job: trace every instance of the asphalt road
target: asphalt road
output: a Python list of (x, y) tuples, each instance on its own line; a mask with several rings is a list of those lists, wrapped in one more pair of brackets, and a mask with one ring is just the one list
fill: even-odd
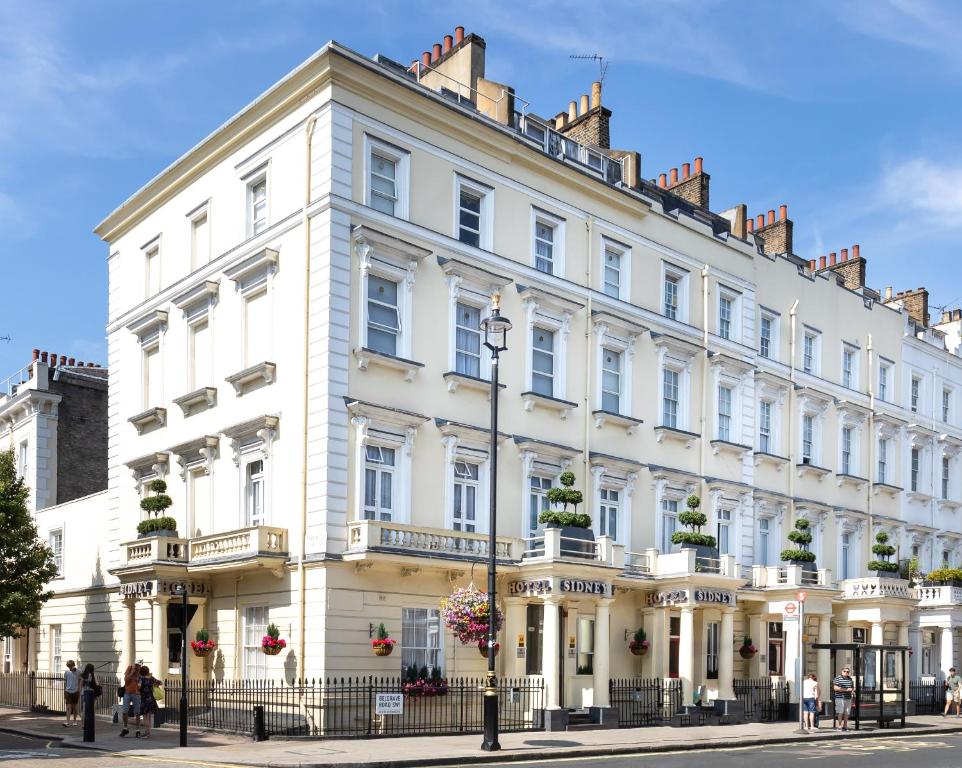
[[(563, 768), (681, 768), (710, 766), (714, 768), (781, 768), (785, 766), (839, 768), (905, 768), (910, 765), (925, 768), (959, 768), (962, 764), (962, 734), (934, 734), (930, 736), (866, 738), (807, 743), (796, 747), (789, 745), (775, 745), (768, 747), (750, 747), (721, 750), (587, 758), (574, 757), (562, 760), (519, 762), (494, 764), (501, 768), (528, 766), (559, 766)], [(554, 747), (564, 747), (563, 739), (558, 739)]]

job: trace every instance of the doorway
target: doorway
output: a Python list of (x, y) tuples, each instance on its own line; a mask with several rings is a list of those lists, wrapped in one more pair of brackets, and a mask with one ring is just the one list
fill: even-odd
[(679, 677), (679, 661), (680, 639), (680, 617), (669, 617), (669, 670), (668, 674), (669, 678), (676, 679)]
[(544, 608), (543, 604), (528, 604), (526, 608), (526, 640), (525, 675), (542, 675), (543, 631)]

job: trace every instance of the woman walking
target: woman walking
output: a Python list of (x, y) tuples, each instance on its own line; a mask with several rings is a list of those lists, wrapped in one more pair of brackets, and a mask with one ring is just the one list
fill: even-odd
[(811, 733), (816, 730), (815, 720), (817, 715), (820, 692), (816, 674), (809, 674), (807, 678), (803, 681), (803, 701), (804, 729)]
[(148, 667), (140, 666), (140, 684), (141, 710), (144, 720), (145, 731), (143, 735), (138, 729), (136, 737), (150, 738), (154, 715), (159, 708), (155, 694), (155, 688), (162, 685), (161, 681), (152, 676)]

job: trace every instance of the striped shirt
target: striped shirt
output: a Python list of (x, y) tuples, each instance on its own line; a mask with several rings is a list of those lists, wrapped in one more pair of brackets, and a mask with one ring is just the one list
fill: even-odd
[[(852, 677), (848, 676), (838, 675), (833, 679), (833, 689), (835, 697), (841, 699), (848, 699), (852, 698), (852, 693), (854, 686), (854, 681)], [(835, 690), (839, 688), (844, 690)]]

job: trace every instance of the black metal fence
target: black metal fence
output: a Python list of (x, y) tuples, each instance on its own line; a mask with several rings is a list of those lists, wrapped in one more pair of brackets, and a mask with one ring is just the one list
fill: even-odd
[[(62, 714), (66, 712), (64, 689), (64, 677), (60, 675), (39, 674), (34, 672), (24, 673), (0, 673), (0, 704), (41, 713)], [(97, 715), (112, 715), (113, 706), (117, 701), (115, 694), (120, 682), (116, 675), (105, 675), (97, 674), (96, 679), (104, 689), (102, 695), (95, 699), (95, 711)]]
[(735, 679), (733, 682), (736, 699), (744, 705), (746, 720), (761, 722), (783, 721), (792, 719), (789, 714), (790, 691), (788, 682), (774, 682), (769, 678), (757, 679)]
[[(359, 737), (479, 733), (483, 731), (483, 679), (461, 679), (420, 686), (407, 685), (399, 678), (377, 678), (370, 677), (301, 681), (188, 681), (187, 694), (190, 726), (243, 734), (254, 733), (253, 707), (263, 706), (267, 736)], [(543, 726), (544, 687), (541, 678), (499, 679), (499, 726), (501, 731), (540, 730)], [(178, 724), (181, 680), (165, 681), (166, 722)], [(379, 694), (400, 694), (400, 712), (396, 714), (377, 714)]]
[(945, 701), (944, 682), (933, 679), (918, 679), (909, 682), (909, 698), (914, 704), (916, 714), (940, 714), (944, 711)]
[(609, 681), (610, 706), (617, 708), (619, 713), (619, 726), (624, 728), (663, 724), (682, 708), (682, 691), (681, 680), (653, 678), (653, 679), (631, 678), (627, 679), (613, 679)]

